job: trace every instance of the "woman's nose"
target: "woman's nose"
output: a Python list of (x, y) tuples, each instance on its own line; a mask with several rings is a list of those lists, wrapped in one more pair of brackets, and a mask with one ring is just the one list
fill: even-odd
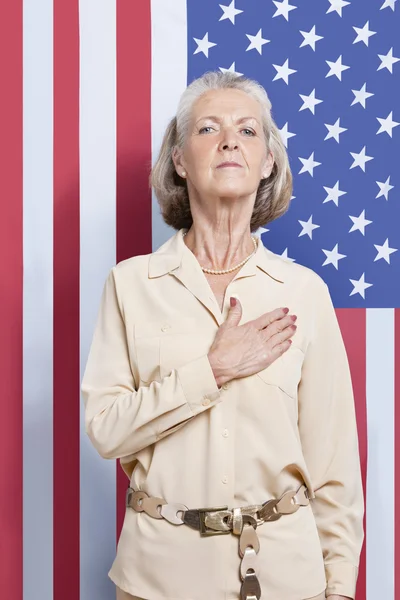
[(223, 135), (219, 145), (221, 150), (225, 151), (230, 150), (234, 150), (238, 149), (238, 145), (237, 140), (234, 134), (227, 132)]

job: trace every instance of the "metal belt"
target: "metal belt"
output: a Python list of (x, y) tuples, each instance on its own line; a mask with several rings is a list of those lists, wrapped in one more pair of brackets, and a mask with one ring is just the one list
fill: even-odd
[(278, 520), (284, 515), (294, 513), (302, 506), (307, 506), (310, 502), (307, 488), (304, 484), (296, 491), (287, 491), (278, 499), (267, 500), (264, 504), (228, 509), (228, 506), (210, 507), (199, 509), (189, 509), (184, 504), (174, 503), (167, 503), (164, 499), (157, 497), (150, 497), (146, 492), (128, 487), (126, 495), (126, 506), (131, 508), (137, 512), (143, 512), (155, 519), (164, 519), (175, 525), (180, 525), (184, 524), (199, 531), (201, 536), (232, 534), (239, 536), (240, 575), (242, 582), (240, 593), (240, 600), (259, 600), (261, 596), (261, 590), (258, 575), (257, 556), (260, 548), (260, 544), (256, 529), (261, 524)]

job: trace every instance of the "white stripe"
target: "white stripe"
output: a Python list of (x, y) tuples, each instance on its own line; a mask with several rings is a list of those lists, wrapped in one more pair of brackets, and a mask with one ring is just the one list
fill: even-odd
[[(81, 254), (80, 277), (80, 349), (81, 381), (87, 359), (102, 291), (107, 274), (116, 261), (116, 1), (79, 0), (80, 41), (80, 232)], [(81, 402), (80, 506), (81, 535), (80, 540), (80, 597), (84, 600), (108, 600), (115, 596), (115, 587), (106, 575), (115, 557), (116, 539), (116, 461), (106, 461), (97, 454), (85, 432), (83, 402)]]
[[(187, 15), (186, 0), (151, 0), (152, 42), (152, 73), (151, 108), (152, 138), (152, 149), (153, 165), (157, 157), (165, 129), (169, 121), (176, 113), (179, 99), (187, 84)], [(156, 198), (153, 193), (152, 204), (152, 246), (154, 251), (173, 234), (174, 230), (165, 224), (161, 216), (159, 206)]]
[(53, 593), (53, 341), (53, 6), (52, 0), (39, 0), (34, 3), (24, 0), (23, 7), (23, 205), (23, 405), (23, 576), (24, 600), (39, 600), (52, 597)]
[(367, 399), (368, 462), (366, 509), (366, 560), (367, 600), (382, 598), (386, 600), (394, 600), (394, 309), (367, 309), (366, 343)]

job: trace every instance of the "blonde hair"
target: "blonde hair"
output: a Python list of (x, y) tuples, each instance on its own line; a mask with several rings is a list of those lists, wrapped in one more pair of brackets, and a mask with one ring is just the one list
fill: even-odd
[(201, 96), (211, 90), (230, 89), (241, 90), (258, 101), (262, 107), (263, 125), (267, 150), (274, 154), (274, 164), (269, 177), (261, 180), (258, 189), (250, 224), (251, 232), (283, 215), (289, 207), (293, 187), (292, 178), (287, 152), (271, 113), (272, 104), (264, 88), (257, 81), (229, 72), (210, 71), (194, 81), (186, 88), (181, 97), (176, 115), (167, 126), (163, 139), (159, 155), (150, 175), (150, 183), (156, 194), (164, 221), (175, 229), (189, 228), (193, 223), (186, 181), (177, 174), (172, 158), (175, 145), (182, 149), (188, 129), (193, 105)]

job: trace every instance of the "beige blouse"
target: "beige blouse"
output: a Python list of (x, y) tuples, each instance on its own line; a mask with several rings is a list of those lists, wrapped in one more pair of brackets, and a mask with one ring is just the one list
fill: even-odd
[[(257, 528), (261, 546), (258, 557), (263, 598), (298, 600), (319, 595), (326, 587), (326, 593), (354, 597), (363, 532), (364, 507), (353, 392), (345, 348), (327, 286), (315, 272), (272, 253), (260, 243), (256, 252), (229, 283), (222, 312), (195, 255), (185, 246), (182, 228), (154, 253), (124, 260), (112, 269), (106, 281), (82, 385), (87, 433), (101, 457), (119, 460), (128, 477), (149, 494), (193, 508), (259, 504), (306, 483), (312, 498), (311, 505)], [(127, 508), (115, 560), (108, 575), (125, 592), (152, 600), (237, 600), (240, 586), (237, 536), (230, 535), (205, 537), (185, 525), (177, 526)], [(219, 326), (227, 317), (230, 295), (238, 296), (243, 306), (242, 324), (278, 307), (288, 306), (291, 313), (299, 316), (291, 348), (264, 371), (217, 386), (207, 355)]]

